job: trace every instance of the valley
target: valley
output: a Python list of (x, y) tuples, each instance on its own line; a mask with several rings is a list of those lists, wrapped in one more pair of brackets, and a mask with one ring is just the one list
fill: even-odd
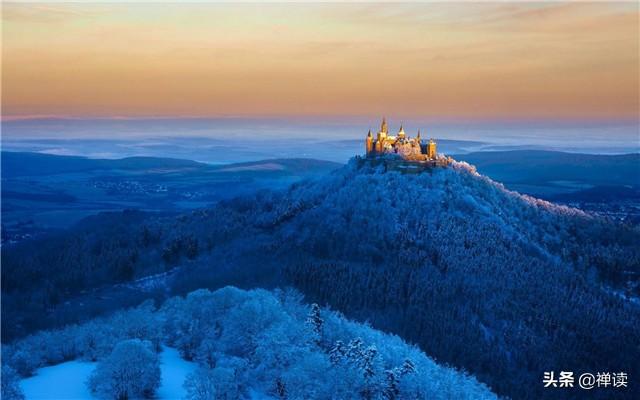
[(207, 207), (223, 199), (228, 199), (260, 190), (284, 188), (294, 182), (324, 174), (341, 165), (333, 162), (298, 159), (269, 160), (225, 165), (212, 165), (186, 160), (141, 157), (117, 160), (93, 159), (32, 153), (18, 153), (4, 152), (2, 156), (2, 244), (8, 244), (67, 228), (84, 218), (98, 213), (134, 209), (157, 214), (173, 214), (187, 210)]

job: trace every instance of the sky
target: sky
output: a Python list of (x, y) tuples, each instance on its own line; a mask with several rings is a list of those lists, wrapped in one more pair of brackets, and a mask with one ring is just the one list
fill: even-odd
[(399, 118), (433, 118), (469, 120), (639, 120), (639, 11), (637, 2), (605, 3), (477, 3), (347, 4), (325, 3), (252, 4), (14, 3), (4, 2), (2, 18), (2, 120), (36, 117), (104, 118), (267, 116), (305, 116), (328, 117), (389, 115)]

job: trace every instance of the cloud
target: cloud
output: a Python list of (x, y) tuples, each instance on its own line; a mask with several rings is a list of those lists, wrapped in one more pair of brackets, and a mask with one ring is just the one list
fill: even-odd
[(38, 153), (54, 155), (69, 156), (73, 156), (78, 155), (77, 152), (71, 149), (59, 147), (57, 148), (48, 148), (35, 151)]
[(95, 4), (87, 8), (87, 5), (67, 3), (50, 3), (46, 4), (32, 3), (17, 3), (9, 2), (3, 4), (2, 20), (10, 22), (19, 23), (60, 23), (75, 19), (79, 19), (96, 18), (106, 12), (106, 7)]

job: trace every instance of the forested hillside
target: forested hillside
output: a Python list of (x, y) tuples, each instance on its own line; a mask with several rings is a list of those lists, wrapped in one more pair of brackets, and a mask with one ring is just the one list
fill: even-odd
[[(640, 259), (640, 234), (637, 229), (509, 191), (462, 163), (413, 175), (390, 172), (355, 159), (350, 164), (323, 179), (299, 183), (282, 192), (262, 191), (255, 195), (222, 202), (217, 207), (174, 218), (159, 218), (133, 213), (99, 216), (54, 241), (26, 243), (3, 252), (3, 313), (15, 322), (4, 335), (18, 336), (41, 325), (68, 322), (59, 310), (66, 308), (64, 301), (92, 288), (176, 269), (172, 278), (163, 281), (168, 292), (183, 293), (201, 287), (218, 287), (231, 283), (244, 286), (297, 286), (311, 302), (327, 303), (350, 316), (371, 322), (375, 327), (398, 334), (438, 360), (469, 371), (499, 394), (519, 398), (539, 398), (551, 394), (540, 385), (542, 372), (569, 368), (582, 371), (625, 371), (634, 376), (640, 354), (635, 338), (640, 337), (640, 310), (632, 296), (637, 296)], [(633, 398), (638, 388), (633, 386), (619, 396)], [(579, 391), (565, 391), (562, 398), (578, 397)], [(595, 392), (595, 396), (607, 397), (610, 393)]]
[(35, 334), (3, 349), (2, 399), (20, 400), (18, 376), (30, 376), (40, 367), (77, 359), (98, 363), (87, 384), (95, 395), (103, 399), (152, 398), (160, 382), (157, 354), (163, 344), (177, 348), (183, 358), (197, 362), (199, 368), (187, 377), (184, 383), (187, 400), (268, 398), (275, 399), (433, 399), (496, 399), (495, 395), (472, 377), (449, 368), (439, 366), (418, 349), (405, 343), (400, 338), (376, 331), (367, 326), (349, 321), (337, 312), (301, 303), (301, 295), (294, 291), (241, 290), (229, 287), (217, 291), (199, 290), (186, 296), (170, 298), (157, 310), (152, 302), (77, 326)]

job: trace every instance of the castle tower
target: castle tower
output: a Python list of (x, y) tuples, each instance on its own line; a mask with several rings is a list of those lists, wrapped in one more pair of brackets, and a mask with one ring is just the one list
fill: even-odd
[(369, 128), (368, 134), (366, 138), (366, 153), (367, 155), (371, 153), (373, 150), (373, 139), (372, 134), (370, 129)]
[(436, 159), (437, 152), (436, 149), (436, 141), (435, 143), (434, 139), (430, 139), (427, 145), (427, 157), (430, 159)]
[(383, 117), (381, 125), (380, 130), (377, 134), (377, 139), (375, 142), (375, 151), (381, 154), (384, 147), (384, 143), (387, 137), (388, 129), (386, 119), (387, 118)]
[(403, 125), (401, 124), (398, 134), (397, 133), (398, 139), (404, 139), (406, 135), (404, 129), (403, 130)]
[(417, 134), (417, 135), (413, 140), (413, 146), (417, 148), (419, 152), (419, 154), (424, 154), (422, 153), (421, 138), (421, 134), (419, 128)]

